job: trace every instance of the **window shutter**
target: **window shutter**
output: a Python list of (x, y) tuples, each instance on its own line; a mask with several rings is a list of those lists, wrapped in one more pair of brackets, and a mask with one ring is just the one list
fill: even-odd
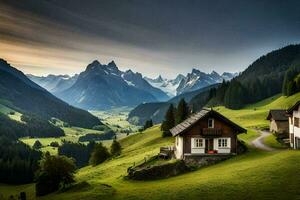
[(220, 138), (214, 138), (214, 149), (217, 150), (218, 150), (218, 139)]
[(195, 142), (193, 137), (192, 139), (191, 137), (191, 147), (194, 148), (194, 142)]
[(231, 148), (231, 138), (227, 138), (227, 147)]

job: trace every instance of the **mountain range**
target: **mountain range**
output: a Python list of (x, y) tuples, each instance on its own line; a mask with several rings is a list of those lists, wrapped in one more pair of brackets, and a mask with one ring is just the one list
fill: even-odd
[(45, 89), (33, 82), (29, 79), (20, 71), (13, 67), (3, 59), (0, 59), (0, 96), (1, 104), (5, 104), (5, 106), (9, 107), (21, 113), (29, 113), (34, 114), (44, 119), (50, 120), (52, 117), (57, 118), (73, 126), (88, 128), (92, 128), (93, 126), (102, 124), (99, 119), (88, 112), (74, 107), (69, 105), (56, 97), (50, 93)]
[[(228, 108), (234, 109), (238, 109), (248, 104), (254, 103), (275, 95), (282, 92), (283, 84), (284, 80), (288, 78), (287, 74), (292, 70), (300, 71), (300, 45), (290, 45), (262, 56), (255, 61), (244, 71), (237, 76), (236, 75), (238, 74), (222, 74), (223, 77), (228, 77), (227, 81), (236, 76), (235, 78), (230, 81), (220, 83), (216, 85), (211, 85), (192, 92), (183, 92), (163, 105), (158, 103), (145, 104), (141, 104), (134, 109), (129, 114), (129, 120), (138, 124), (142, 124), (147, 120), (152, 119), (154, 123), (159, 123), (161, 122), (170, 103), (177, 104), (179, 98), (184, 98), (188, 103), (192, 111), (196, 111), (202, 109), (203, 106), (210, 106), (223, 105)], [(183, 87), (186, 90), (192, 90), (197, 86), (203, 86), (211, 83), (219, 78), (219, 83), (222, 79), (214, 71), (210, 75), (215, 78), (204, 77), (204, 74), (198, 70), (193, 69), (191, 73), (187, 75), (187, 78), (183, 79), (179, 85), (178, 92), (182, 91)], [(197, 77), (201, 77), (202, 82), (197, 81)], [(188, 93), (189, 98), (185, 98)], [(148, 114), (146, 117), (144, 113)]]
[(53, 75), (51, 74), (47, 76), (37, 76), (29, 74), (26, 76), (31, 80), (47, 90), (52, 93), (59, 92), (60, 92), (71, 87), (76, 81), (78, 77), (78, 74), (74, 75), (75, 76), (63, 75)]
[(124, 106), (133, 107), (139, 105), (140, 103), (155, 102), (166, 102), (172, 97), (185, 93), (198, 90), (207, 86), (222, 82), (224, 80), (229, 80), (235, 76), (235, 74), (227, 73), (220, 75), (218, 73), (214, 72), (207, 74), (194, 69), (185, 76), (180, 74), (174, 79), (165, 79), (160, 76), (155, 79), (145, 77), (140, 73), (131, 71), (133, 70), (121, 71), (113, 61), (107, 64), (101, 64), (99, 61), (95, 60), (86, 67), (85, 71), (71, 77), (67, 75), (49, 75), (45, 77), (40, 77), (32, 75), (27, 75), (30, 79), (63, 100), (74, 106), (91, 110), (107, 109)]
[(91, 110), (104, 109), (108, 109), (113, 107), (128, 106), (135, 106), (143, 102), (160, 101), (168, 100), (169, 98), (164, 92), (159, 89), (152, 86), (144, 79), (140, 73), (135, 73), (130, 70), (124, 72), (119, 70), (114, 61), (107, 64), (101, 64), (99, 61), (95, 60), (86, 67), (86, 70), (80, 73), (75, 83), (70, 88), (57, 92), (53, 92), (56, 96), (75, 106), (82, 108)]
[(194, 91), (217, 83), (221, 83), (223, 80), (227, 81), (232, 79), (233, 78), (239, 74), (237, 73), (233, 73), (225, 72), (221, 75), (214, 71), (210, 73), (204, 73), (197, 69), (192, 69), (192, 72), (187, 74), (186, 76), (180, 74), (174, 79), (164, 79), (160, 74), (157, 78), (153, 79), (146, 77), (144, 78), (154, 87), (156, 87), (167, 93), (170, 97), (172, 97), (188, 92)]

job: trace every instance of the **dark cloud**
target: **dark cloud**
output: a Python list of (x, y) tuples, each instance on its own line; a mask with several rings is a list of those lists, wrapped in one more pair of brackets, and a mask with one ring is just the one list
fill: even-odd
[[(185, 1), (175, 0), (154, 0), (150, 1), (130, 0), (91, 0), (87, 1), (79, 0), (29, 0), (25, 1), (13, 0), (1, 0), (3, 7), (0, 16), (0, 35), (20, 40), (27, 44), (32, 43), (40, 47), (64, 50), (68, 54), (67, 60), (82, 54), (80, 65), (97, 56), (105, 59), (116, 58), (124, 67), (132, 67), (139, 71), (153, 75), (159, 73), (168, 73), (172, 71), (172, 75), (189, 71), (191, 67), (197, 67), (205, 71), (209, 71), (215, 69), (220, 72), (225, 71), (241, 71), (256, 58), (262, 54), (290, 43), (300, 42), (300, 1), (277, 1), (273, 0), (247, 1), (220, 0), (208, 1), (189, 0)], [(148, 70), (151, 65), (156, 67), (155, 73)]]

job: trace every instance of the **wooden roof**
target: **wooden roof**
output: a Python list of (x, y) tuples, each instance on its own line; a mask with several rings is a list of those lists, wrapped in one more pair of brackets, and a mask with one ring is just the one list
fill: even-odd
[(299, 101), (296, 103), (287, 110), (288, 115), (289, 114), (293, 114), (293, 111), (297, 109), (298, 109), (299, 105), (300, 105), (300, 101)]
[(170, 129), (171, 134), (174, 136), (178, 135), (183, 133), (190, 128), (196, 123), (200, 120), (209, 115), (214, 115), (217, 117), (221, 118), (223, 121), (236, 129), (238, 133), (243, 133), (247, 132), (246, 130), (233, 122), (224, 116), (217, 112), (211, 109), (202, 109), (201, 111), (195, 114), (194, 114), (187, 119), (181, 123)]
[(267, 120), (274, 119), (276, 121), (288, 121), (288, 117), (286, 111), (287, 110), (270, 110), (268, 116), (267, 115)]

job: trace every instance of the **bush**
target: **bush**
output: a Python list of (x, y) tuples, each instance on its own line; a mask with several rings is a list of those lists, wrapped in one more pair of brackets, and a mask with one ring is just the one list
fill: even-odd
[(237, 154), (242, 154), (248, 151), (248, 148), (245, 142), (241, 140), (238, 140), (237, 145)]
[(110, 155), (106, 147), (103, 146), (102, 143), (97, 143), (99, 144), (96, 144), (92, 153), (89, 161), (92, 166), (95, 166), (103, 162), (109, 158), (110, 156)]
[(104, 131), (108, 131), (111, 129), (105, 125), (97, 125), (92, 128), (95, 130)]
[(67, 141), (63, 141), (62, 145), (58, 147), (58, 154), (60, 155), (64, 155), (68, 157), (74, 158), (75, 160), (76, 166), (79, 168), (88, 165), (90, 156), (94, 148), (95, 144), (95, 142), (93, 141), (89, 142), (89, 144), (87, 145), (79, 143), (75, 143)]
[(89, 133), (83, 136), (79, 137), (79, 142), (96, 141), (106, 140), (110, 140), (114, 138), (115, 138), (116, 135), (115, 132), (111, 131), (108, 131), (108, 132), (100, 134), (94, 133)]
[(41, 142), (38, 140), (36, 140), (33, 146), (34, 149), (40, 149), (42, 146)]
[(121, 147), (120, 143), (116, 140), (113, 140), (113, 142), (111, 146), (111, 154), (114, 156), (119, 156), (121, 153)]
[(44, 159), (40, 161), (40, 168), (36, 175), (36, 195), (38, 196), (42, 196), (48, 194), (57, 190), (61, 187), (63, 188), (69, 184), (73, 183), (74, 181), (74, 175), (76, 168), (75, 164), (73, 159), (68, 158), (64, 156), (56, 156), (46, 155)]
[(50, 145), (52, 147), (59, 147), (59, 143), (55, 141), (53, 142), (51, 142)]
[(153, 126), (153, 123), (151, 119), (146, 121), (144, 126), (143, 129), (145, 130)]

